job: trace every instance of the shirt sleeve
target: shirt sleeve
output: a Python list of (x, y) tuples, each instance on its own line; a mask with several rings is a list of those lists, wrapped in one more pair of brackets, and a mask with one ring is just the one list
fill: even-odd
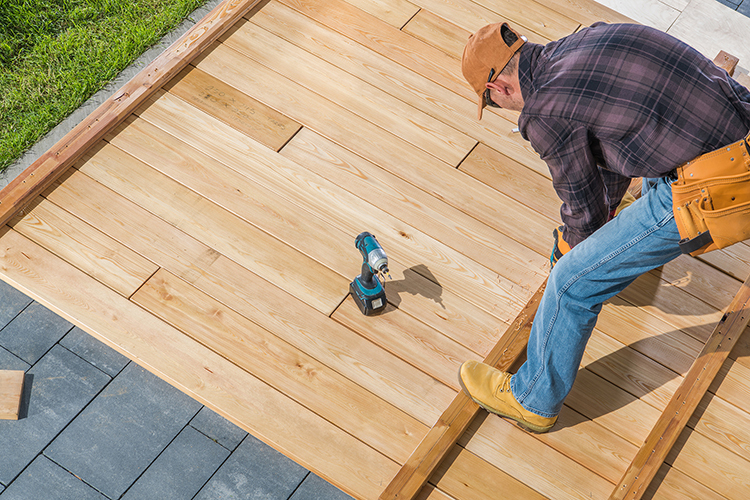
[[(525, 136), (546, 163), (552, 176), (554, 188), (562, 201), (561, 218), (565, 226), (563, 237), (572, 248), (585, 239), (607, 222), (609, 213), (607, 192), (602, 173), (597, 165), (591, 149), (587, 129), (581, 124), (546, 118), (530, 119), (523, 130)], [(624, 193), (617, 188), (610, 195), (613, 201), (618, 196), (617, 203)]]

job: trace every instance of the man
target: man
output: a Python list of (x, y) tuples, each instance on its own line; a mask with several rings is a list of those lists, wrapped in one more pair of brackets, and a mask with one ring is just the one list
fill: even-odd
[[(529, 43), (505, 23), (486, 26), (470, 37), (461, 60), (464, 75), (479, 97), (479, 119), (485, 104), (520, 111), (519, 129), (549, 167), (555, 189), (561, 200), (562, 231), (556, 231), (551, 260), (553, 267), (530, 334), (526, 361), (513, 376), (472, 360), (460, 367), (459, 380), (465, 392), (488, 411), (507, 417), (536, 432), (547, 432), (553, 425), (572, 386), (587, 342), (604, 301), (621, 291), (642, 274), (680, 256), (680, 236), (673, 215), (671, 185), (676, 167), (702, 154), (742, 139), (750, 130), (750, 93), (697, 51), (666, 34), (644, 26), (596, 24), (545, 46)], [(643, 196), (619, 215), (613, 216), (633, 177), (645, 177)]]

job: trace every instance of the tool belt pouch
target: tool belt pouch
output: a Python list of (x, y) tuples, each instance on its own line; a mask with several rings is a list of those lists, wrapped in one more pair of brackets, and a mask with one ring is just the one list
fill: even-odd
[(680, 244), (681, 252), (695, 256), (714, 250), (724, 248), (737, 242), (750, 238), (750, 154), (747, 143), (750, 138), (750, 133), (746, 138), (715, 151), (704, 154), (677, 168), (677, 179), (672, 185), (674, 215), (681, 238)]

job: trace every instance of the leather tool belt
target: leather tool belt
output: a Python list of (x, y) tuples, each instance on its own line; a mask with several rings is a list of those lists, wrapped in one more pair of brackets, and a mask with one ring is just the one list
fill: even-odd
[(750, 238), (750, 153), (748, 149), (749, 133), (746, 138), (727, 146), (700, 156), (676, 168), (677, 179), (672, 185), (673, 209), (681, 240), (679, 244), (682, 252), (695, 256), (714, 250), (724, 248), (737, 242)]

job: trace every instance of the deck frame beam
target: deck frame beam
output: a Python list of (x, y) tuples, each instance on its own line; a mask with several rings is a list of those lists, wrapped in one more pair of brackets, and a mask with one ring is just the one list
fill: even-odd
[[(414, 499), (451, 449), (468, 428), (479, 410), (479, 406), (462, 391), (460, 391), (380, 496), (380, 500), (401, 500)], [(525, 353), (532, 324), (547, 283), (546, 279), (483, 361), (485, 363), (506, 371)]]
[(734, 346), (750, 321), (750, 276), (748, 276), (691, 367), (618, 484), (610, 496), (610, 500), (637, 500), (642, 497), (651, 481), (663, 463), (666, 457), (732, 350)]

